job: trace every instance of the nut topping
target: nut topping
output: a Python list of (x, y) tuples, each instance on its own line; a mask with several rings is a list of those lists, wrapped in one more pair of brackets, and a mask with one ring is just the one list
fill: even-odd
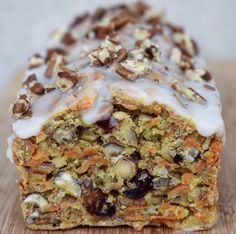
[(23, 115), (29, 110), (30, 106), (30, 100), (29, 96), (28, 96), (25, 94), (21, 95), (20, 95), (18, 99), (16, 101), (11, 108), (11, 110), (13, 118), (18, 119), (22, 118)]
[(30, 58), (29, 61), (29, 69), (36, 68), (44, 64), (44, 59), (38, 54), (36, 54)]
[(188, 35), (183, 33), (175, 33), (173, 39), (175, 43), (179, 48), (182, 52), (184, 54), (191, 57), (192, 56), (196, 55), (198, 53), (198, 49), (196, 44), (192, 38)]
[(50, 57), (45, 73), (45, 75), (47, 78), (51, 78), (51, 77), (55, 76), (60, 66), (61, 65), (63, 64), (63, 60), (61, 55), (60, 55), (56, 52), (54, 52)]
[(145, 50), (145, 54), (147, 58), (154, 61), (155, 62), (160, 62), (160, 49), (158, 45), (152, 45), (148, 47)]
[(118, 65), (116, 68), (116, 71), (118, 74), (126, 79), (130, 80), (134, 80), (139, 76), (141, 76), (147, 74), (149, 71), (149, 65), (143, 61), (137, 60), (132, 60), (128, 59)]
[(138, 28), (140, 29), (136, 29), (134, 33), (134, 36), (137, 41), (142, 41), (150, 37), (151, 35), (149, 31), (150, 30), (148, 30), (144, 28)]
[(196, 102), (200, 104), (206, 104), (207, 100), (196, 91), (192, 88), (191, 87), (187, 87), (176, 80), (175, 80), (171, 82), (171, 87), (178, 92), (183, 96), (194, 102)]
[(43, 95), (45, 93), (45, 89), (43, 85), (41, 83), (37, 82), (35, 83), (34, 83), (32, 87), (30, 89), (31, 93), (35, 94), (36, 95)]
[(34, 74), (30, 75), (23, 83), (23, 87), (26, 88), (31, 88), (37, 81), (37, 76)]
[(78, 80), (82, 79), (82, 77), (78, 75), (75, 71), (71, 70), (63, 70), (59, 72), (58, 71), (57, 77), (58, 75), (57, 84), (57, 85), (61, 92), (66, 92), (71, 89), (77, 84)]
[(83, 14), (85, 15), (80, 15), (76, 17), (72, 23), (70, 24), (69, 28), (71, 29), (75, 27), (76, 27), (82, 23), (88, 18), (89, 14), (87, 13)]
[(181, 50), (178, 48), (176, 47), (172, 49), (170, 57), (170, 60), (178, 65), (180, 69), (184, 71), (190, 69), (192, 69), (194, 67), (192, 61), (190, 57), (185, 54), (183, 54)]
[(147, 9), (149, 10), (145, 11), (144, 16), (145, 20), (149, 23), (153, 24), (157, 24), (161, 23), (162, 19), (164, 16), (164, 11), (162, 10), (158, 10), (151, 8), (152, 9)]
[(76, 36), (71, 32), (66, 32), (63, 36), (61, 40), (61, 42), (68, 46), (75, 44), (77, 40)]
[(211, 80), (211, 76), (209, 72), (203, 69), (197, 69), (193, 70), (187, 70), (185, 73), (188, 79), (190, 79), (196, 81), (202, 82), (204, 81), (202, 80), (207, 81)]
[(116, 62), (120, 62), (126, 58), (127, 54), (126, 50), (122, 47), (120, 43), (110, 38), (107, 38), (106, 40), (101, 43), (99, 48), (92, 51), (93, 52), (89, 54), (90, 62), (92, 66), (104, 66), (104, 65), (108, 66), (113, 63), (114, 59)]

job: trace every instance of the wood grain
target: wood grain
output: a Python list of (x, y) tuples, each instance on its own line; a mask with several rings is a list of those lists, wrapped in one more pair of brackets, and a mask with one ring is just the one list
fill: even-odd
[[(210, 62), (209, 65), (210, 69), (213, 73), (221, 93), (223, 105), (223, 114), (226, 124), (226, 143), (222, 157), (222, 162), (219, 177), (219, 190), (220, 194), (218, 223), (211, 231), (194, 232), (196, 233), (207, 234), (215, 234), (219, 233), (226, 234), (232, 234), (236, 233), (236, 148), (236, 62), (219, 62)], [(71, 230), (65, 231), (50, 232), (34, 231), (29, 230), (24, 224), (20, 208), (17, 185), (16, 183), (17, 175), (15, 167), (5, 158), (6, 144), (6, 139), (9, 134), (10, 130), (8, 111), (9, 104), (12, 102), (19, 87), (19, 82), (17, 82), (22, 73), (20, 71), (13, 82), (1, 97), (0, 102), (0, 143), (1, 141), (0, 150), (1, 159), (0, 168), (0, 234), (35, 234), (52, 233), (57, 234), (61, 233), (72, 234), (78, 233), (83, 234), (112, 234), (125, 233), (130, 234), (137, 233), (132, 229), (127, 227), (111, 228), (98, 228), (82, 227)], [(164, 233), (184, 233), (186, 232), (172, 231), (167, 228), (146, 227), (141, 233), (145, 234)]]

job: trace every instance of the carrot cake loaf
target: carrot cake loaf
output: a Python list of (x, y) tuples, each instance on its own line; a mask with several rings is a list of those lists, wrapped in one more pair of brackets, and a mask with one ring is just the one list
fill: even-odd
[(128, 225), (140, 231), (145, 225), (164, 226), (184, 230), (197, 230), (208, 229), (216, 223), (217, 215), (216, 207), (218, 198), (217, 181), (220, 154), (224, 140), (224, 123), (222, 118), (220, 97), (214, 81), (203, 60), (198, 57), (199, 49), (194, 39), (185, 32), (184, 28), (171, 23), (164, 18), (163, 11), (154, 9), (142, 2), (129, 5), (119, 5), (108, 8), (99, 8), (93, 13), (86, 13), (77, 17), (66, 29), (59, 29), (52, 33), (44, 51), (33, 55), (29, 60), (29, 64), (22, 83), (22, 87), (15, 102), (10, 108), (12, 116), (12, 134), (8, 139), (8, 157), (14, 161), (19, 172), (19, 185), (21, 197), (21, 204), (26, 225), (30, 228), (45, 230), (66, 229), (82, 225), (97, 226), (111, 226)]

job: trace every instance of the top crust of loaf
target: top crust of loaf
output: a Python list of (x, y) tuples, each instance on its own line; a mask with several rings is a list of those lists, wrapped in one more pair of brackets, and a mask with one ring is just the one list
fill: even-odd
[(46, 51), (35, 54), (29, 60), (29, 66), (24, 77), (21, 90), (15, 102), (11, 107), (11, 111), (13, 119), (12, 129), (16, 136), (24, 139), (38, 134), (47, 120), (56, 114), (79, 103), (83, 120), (87, 125), (106, 119), (111, 115), (114, 103), (119, 99), (120, 104), (135, 103), (136, 107), (147, 109), (157, 104), (165, 107), (177, 116), (185, 119), (192, 123), (200, 134), (206, 137), (216, 134), (220, 136), (224, 136), (224, 124), (221, 115), (221, 106), (219, 94), (210, 73), (206, 68), (205, 64), (198, 56), (198, 47), (195, 41), (187, 34), (183, 28), (167, 21), (164, 17), (163, 11), (151, 8), (142, 2), (131, 5), (121, 5), (109, 8), (99, 8), (94, 13), (78, 16), (67, 28), (54, 31), (51, 35)]

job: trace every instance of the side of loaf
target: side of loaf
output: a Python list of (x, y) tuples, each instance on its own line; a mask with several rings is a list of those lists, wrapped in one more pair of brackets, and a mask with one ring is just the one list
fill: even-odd
[(29, 66), (22, 83), (22, 87), (15, 102), (10, 108), (13, 117), (12, 134), (9, 138), (8, 157), (14, 161), (19, 172), (19, 185), (24, 219), (29, 228), (39, 230), (48, 230), (65, 229), (83, 225), (96, 226), (112, 226), (129, 225), (140, 231), (145, 225), (164, 226), (185, 230), (202, 230), (211, 228), (216, 222), (218, 193), (217, 186), (217, 176), (220, 164), (220, 155), (224, 141), (224, 124), (221, 114), (220, 97), (211, 75), (202, 59), (198, 57), (198, 47), (195, 41), (186, 33), (184, 29), (165, 20), (163, 11), (154, 9), (141, 2), (130, 5), (120, 5), (107, 8), (99, 8), (93, 13), (86, 13), (77, 17), (67, 28), (54, 31), (49, 39), (46, 51), (35, 54), (29, 60)]

